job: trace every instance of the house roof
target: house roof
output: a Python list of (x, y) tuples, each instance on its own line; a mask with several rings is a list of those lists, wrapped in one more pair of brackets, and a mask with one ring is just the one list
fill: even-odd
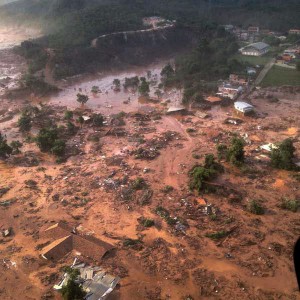
[[(57, 255), (54, 255), (54, 257), (59, 258), (69, 252), (75, 250), (79, 252), (84, 256), (90, 257), (95, 260), (101, 259), (105, 254), (107, 252), (113, 248), (113, 246), (107, 243), (92, 236), (83, 235), (75, 234), (72, 229), (73, 228), (62, 222), (59, 222), (44, 231), (49, 233), (45, 236), (56, 240), (42, 250), (42, 254), (45, 256), (49, 251), (57, 251)], [(68, 240), (67, 248), (66, 245), (66, 240)]]
[(256, 42), (258, 43), (254, 43), (244, 47), (243, 49), (253, 48), (259, 51), (269, 47), (269, 45), (263, 42)]
[(246, 110), (253, 109), (253, 106), (252, 105), (245, 102), (239, 101), (238, 101), (234, 103), (235, 108), (236, 108), (240, 110)]
[(177, 107), (169, 107), (167, 111), (167, 113), (176, 112), (182, 111), (185, 110), (185, 107), (181, 106)]
[(204, 100), (211, 102), (218, 102), (222, 100), (220, 97), (213, 96), (209, 96)]
[(44, 248), (43, 249), (41, 254), (43, 255), (46, 259), (48, 255), (52, 256), (52, 252), (56, 254), (56, 258), (59, 259), (68, 253), (71, 248), (72, 250), (72, 236), (70, 235), (56, 240)]

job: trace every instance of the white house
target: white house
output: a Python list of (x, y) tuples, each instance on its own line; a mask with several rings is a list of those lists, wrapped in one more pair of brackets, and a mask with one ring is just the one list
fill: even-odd
[(254, 56), (260, 56), (268, 52), (270, 48), (271, 47), (267, 44), (263, 42), (258, 42), (256, 43), (255, 43), (248, 45), (244, 47), (239, 50), (243, 55)]
[(243, 113), (247, 113), (253, 111), (254, 109), (255, 108), (251, 105), (245, 102), (239, 101), (235, 102), (234, 105), (235, 109)]

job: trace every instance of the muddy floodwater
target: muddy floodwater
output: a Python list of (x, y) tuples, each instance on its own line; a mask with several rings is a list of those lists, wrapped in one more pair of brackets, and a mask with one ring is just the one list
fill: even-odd
[[(79, 107), (79, 103), (76, 100), (76, 94), (81, 93), (89, 96), (89, 100), (85, 107), (107, 114), (120, 112), (121, 111), (128, 112), (142, 107), (150, 103), (145, 103), (139, 96), (138, 92), (132, 89), (125, 90), (123, 86), (126, 77), (128, 78), (136, 76), (140, 77), (145, 76), (150, 83), (150, 98), (157, 99), (155, 93), (161, 80), (160, 71), (167, 62), (163, 62), (143, 67), (132, 68), (127, 71), (115, 72), (103, 74), (99, 73), (93, 76), (88, 76), (84, 79), (74, 78), (65, 82), (62, 87), (62, 91), (55, 95), (51, 96), (48, 100), (48, 104), (63, 105), (73, 109)], [(174, 105), (179, 104), (181, 99), (181, 91), (174, 89), (164, 93), (162, 97), (163, 101), (169, 101)], [(121, 87), (120, 91), (114, 91), (113, 80), (118, 78), (121, 82)], [(96, 94), (91, 91), (93, 86), (97, 86), (99, 88), (100, 92)], [(146, 77), (149, 70), (151, 72), (151, 76)]]

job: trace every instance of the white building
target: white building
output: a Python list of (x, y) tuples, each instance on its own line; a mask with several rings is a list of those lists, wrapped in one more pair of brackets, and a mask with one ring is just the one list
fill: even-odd
[(255, 108), (251, 105), (245, 102), (239, 101), (235, 102), (234, 105), (235, 109), (243, 113), (247, 113), (253, 111), (254, 109)]
[(243, 55), (254, 56), (260, 56), (268, 52), (270, 48), (271, 47), (267, 44), (263, 42), (257, 42), (244, 47), (239, 50)]

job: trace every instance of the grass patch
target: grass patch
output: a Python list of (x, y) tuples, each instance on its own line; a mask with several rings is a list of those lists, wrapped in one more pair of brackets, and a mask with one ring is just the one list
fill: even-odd
[(288, 85), (295, 86), (299, 86), (300, 84), (300, 72), (296, 70), (282, 67), (274, 65), (265, 77), (261, 83), (261, 87), (278, 86)]
[(250, 65), (264, 65), (268, 63), (272, 58), (272, 57), (266, 55), (262, 56), (257, 56), (259, 57), (253, 56), (246, 56), (241, 54), (237, 54), (232, 58), (234, 58), (243, 63), (246, 63)]

